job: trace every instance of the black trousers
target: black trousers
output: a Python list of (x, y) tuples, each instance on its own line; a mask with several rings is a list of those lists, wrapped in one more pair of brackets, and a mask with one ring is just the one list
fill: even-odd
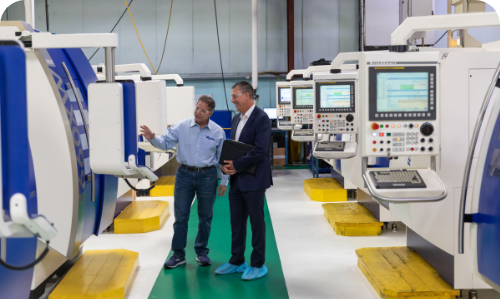
[(248, 217), (250, 217), (250, 221), (252, 232), (252, 244), (253, 250), (251, 256), (251, 267), (255, 267), (259, 268), (263, 266), (265, 262), (266, 228), (264, 217), (264, 202), (265, 190), (244, 192), (239, 189), (237, 176), (232, 182), (229, 192), (229, 198), (231, 218), (232, 241), (231, 252), (232, 256), (229, 262), (234, 265), (241, 265), (246, 261), (244, 256), (246, 245), (247, 227)]

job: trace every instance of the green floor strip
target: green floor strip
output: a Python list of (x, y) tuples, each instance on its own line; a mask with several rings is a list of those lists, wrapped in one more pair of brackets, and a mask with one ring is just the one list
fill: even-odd
[(285, 165), (283, 166), (274, 166), (274, 169), (277, 170), (283, 170), (285, 169), (290, 170), (303, 169), (307, 169), (309, 168), (308, 165)]
[[(260, 299), (271, 298), (275, 299), (288, 298), (287, 291), (268, 207), (265, 204), (265, 217), (267, 233), (266, 246), (266, 264), (270, 272), (266, 277), (252, 281), (241, 281), (241, 274), (217, 275), (214, 272), (219, 266), (229, 261), (230, 255), (231, 238), (230, 215), (228, 198), (227, 194), (216, 199), (209, 246), (210, 250), (209, 256), (212, 261), (212, 265), (208, 267), (200, 267), (196, 261), (196, 256), (194, 250), (194, 242), (196, 237), (198, 224), (197, 209), (196, 201), (192, 207), (189, 225), (186, 252), (187, 265), (169, 270), (162, 269), (149, 296), (150, 299), (177, 298), (198, 298), (211, 299), (239, 298)], [(251, 236), (250, 223), (248, 223), (247, 245), (246, 254), (247, 263), (250, 264), (251, 246)]]

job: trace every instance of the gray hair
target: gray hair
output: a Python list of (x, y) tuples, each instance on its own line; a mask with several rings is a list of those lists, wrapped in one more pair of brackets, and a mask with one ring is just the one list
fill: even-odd
[(210, 112), (213, 112), (215, 109), (216, 104), (215, 103), (214, 99), (210, 96), (206, 95), (202, 95), (198, 100), (198, 104), (200, 102), (206, 103), (208, 105)]
[(240, 91), (244, 94), (249, 93), (250, 98), (253, 100), (254, 100), (254, 90), (252, 85), (246, 81), (242, 81), (235, 83), (232, 87), (232, 89), (238, 87)]

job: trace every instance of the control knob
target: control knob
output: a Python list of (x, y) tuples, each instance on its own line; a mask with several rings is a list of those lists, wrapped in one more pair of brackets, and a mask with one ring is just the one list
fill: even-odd
[(352, 114), (348, 114), (346, 117), (347, 122), (352, 122), (354, 120), (354, 116)]
[(433, 125), (427, 122), (423, 124), (422, 123), (420, 130), (421, 134), (425, 136), (430, 136), (433, 132), (434, 130)]

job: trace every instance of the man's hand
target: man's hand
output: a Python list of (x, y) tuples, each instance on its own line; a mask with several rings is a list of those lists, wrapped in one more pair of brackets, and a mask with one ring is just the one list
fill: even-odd
[(145, 125), (141, 126), (140, 127), (140, 135), (144, 136), (147, 140), (150, 140), (155, 138), (155, 133), (154, 133)]
[(230, 160), (226, 160), (223, 162), (228, 163), (227, 165), (223, 165), (222, 167), (222, 171), (226, 174), (228, 175), (232, 175), (236, 174), (237, 171), (235, 169), (233, 163), (234, 162)]
[(217, 188), (217, 193), (219, 197), (224, 195), (226, 193), (227, 187), (228, 186), (219, 185), (218, 190)]

